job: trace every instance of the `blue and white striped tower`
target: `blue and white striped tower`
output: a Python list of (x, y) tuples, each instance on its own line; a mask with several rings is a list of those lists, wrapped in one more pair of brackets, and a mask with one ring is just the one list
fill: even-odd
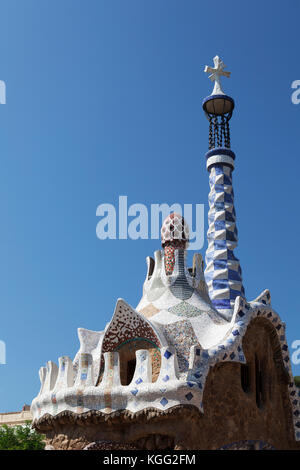
[(206, 67), (204, 71), (212, 74), (208, 77), (215, 82), (213, 93), (203, 101), (203, 108), (210, 124), (209, 129), (209, 150), (206, 155), (210, 186), (209, 201), (209, 211), (208, 215), (209, 227), (207, 234), (208, 246), (206, 253), (206, 262), (205, 277), (208, 287), (211, 300), (216, 309), (227, 319), (231, 318), (236, 296), (244, 296), (244, 290), (240, 262), (233, 253), (238, 241), (236, 223), (236, 217), (234, 205), (234, 196), (232, 184), (232, 172), (234, 168), (235, 153), (230, 149), (230, 136), (229, 123), (234, 107), (234, 100), (223, 92), (220, 82), (220, 76), (230, 76), (230, 72), (224, 71), (225, 65), (217, 55), (214, 59), (214, 68)]

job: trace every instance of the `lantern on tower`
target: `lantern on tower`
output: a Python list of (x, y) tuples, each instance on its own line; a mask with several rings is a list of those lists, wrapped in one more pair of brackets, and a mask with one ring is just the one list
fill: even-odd
[[(206, 66), (204, 71), (211, 74), (209, 76), (210, 80), (214, 82), (214, 88), (212, 94), (205, 98), (202, 105), (206, 116), (209, 121), (209, 151), (207, 155), (207, 159), (216, 155), (222, 149), (224, 154), (229, 156), (228, 162), (235, 159), (234, 153), (230, 149), (230, 131), (229, 122), (232, 116), (234, 105), (234, 99), (225, 94), (222, 88), (220, 79), (222, 75), (229, 78), (231, 73), (223, 69), (227, 67), (220, 58), (219, 56), (214, 56), (214, 67)], [(212, 159), (209, 163), (216, 160)]]

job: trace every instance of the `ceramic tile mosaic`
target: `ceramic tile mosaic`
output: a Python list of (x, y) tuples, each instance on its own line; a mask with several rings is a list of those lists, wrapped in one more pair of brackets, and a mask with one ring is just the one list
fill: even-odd
[(185, 371), (188, 369), (188, 365), (191, 346), (197, 344), (198, 340), (191, 325), (189, 321), (182, 321), (163, 326), (163, 331), (169, 345), (176, 347), (177, 354), (179, 367), (180, 371)]
[[(163, 410), (178, 404), (191, 404), (198, 407), (200, 411), (205, 413), (202, 400), (207, 375), (211, 366), (219, 362), (235, 362), (246, 363), (242, 347), (242, 340), (250, 323), (254, 318), (263, 317), (272, 323), (277, 333), (281, 346), (283, 364), (291, 380), (288, 386), (292, 409), (296, 440), (300, 440), (300, 392), (294, 384), (285, 332), (285, 326), (270, 304), (270, 294), (266, 290), (255, 301), (248, 303), (240, 297), (236, 299), (232, 321), (226, 335), (213, 347), (206, 349), (199, 344), (190, 345), (197, 340), (188, 321), (168, 325), (165, 334), (170, 342), (176, 339), (173, 346), (164, 346), (160, 348), (162, 360), (160, 373), (156, 382), (151, 382), (151, 363), (148, 350), (136, 350), (136, 369), (131, 383), (125, 387), (120, 384), (120, 368), (118, 352), (108, 352), (104, 354), (105, 360), (104, 374), (100, 386), (93, 386), (92, 381), (93, 358), (91, 354), (81, 353), (79, 357), (79, 369), (72, 372), (70, 359), (65, 356), (59, 359), (59, 369), (53, 362), (49, 361), (46, 368), (40, 368), (41, 389), (39, 395), (33, 400), (31, 410), (35, 420), (47, 413), (54, 415), (66, 410), (82, 413), (92, 409), (100, 410), (106, 413), (119, 409), (127, 409), (134, 412), (141, 410), (150, 405)], [(72, 377), (77, 373), (75, 385)]]
[(175, 264), (175, 250), (178, 249), (184, 249), (185, 243), (185, 242), (177, 240), (175, 240), (170, 242), (166, 242), (164, 245), (164, 259), (165, 273), (168, 275), (172, 274)]
[(193, 317), (201, 315), (203, 311), (184, 301), (174, 306), (169, 308), (168, 311), (175, 314), (179, 316), (183, 316), (189, 318), (189, 317)]
[(170, 286), (170, 290), (175, 297), (182, 300), (186, 300), (190, 298), (194, 292), (194, 288), (188, 282), (185, 270), (185, 254), (184, 250), (178, 250), (178, 269), (176, 278)]
[(181, 215), (175, 213), (171, 213), (164, 221), (161, 230), (161, 236), (162, 244), (164, 252), (164, 266), (166, 275), (170, 275), (173, 271), (175, 266), (175, 249), (186, 249), (188, 242), (189, 234), (189, 230), (188, 226)]
[(228, 166), (220, 164), (215, 164), (210, 167), (209, 183), (210, 185), (209, 202), (209, 211), (208, 215), (209, 227), (207, 234), (208, 246), (206, 253), (206, 262), (205, 277), (209, 290), (209, 294), (213, 304), (216, 309), (224, 314), (230, 320), (232, 313), (236, 296), (244, 296), (244, 288), (242, 282), (242, 278), (241, 269), (239, 261), (234, 254), (234, 250), (237, 245), (237, 239), (236, 217), (234, 205), (234, 197), (232, 183), (232, 169)]
[(153, 326), (151, 326), (147, 320), (124, 301), (120, 299), (117, 303), (114, 315), (103, 337), (102, 349), (102, 353), (108, 351), (113, 351), (119, 346), (127, 340), (134, 338), (144, 338), (153, 342), (156, 346), (160, 346), (161, 342), (158, 336), (155, 332)]
[(167, 216), (163, 222), (161, 230), (161, 240), (163, 246), (167, 242), (178, 240), (183, 241), (187, 243), (189, 239), (189, 228), (184, 219), (181, 215), (173, 212)]
[(151, 318), (154, 315), (158, 313), (159, 313), (160, 310), (157, 308), (151, 303), (149, 304), (140, 310), (138, 311), (141, 313), (147, 318)]

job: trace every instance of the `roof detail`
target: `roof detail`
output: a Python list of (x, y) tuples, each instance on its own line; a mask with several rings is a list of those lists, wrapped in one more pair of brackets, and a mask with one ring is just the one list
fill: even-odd
[(184, 241), (188, 242), (189, 238), (189, 228), (183, 217), (179, 214), (175, 213), (171, 213), (171, 214), (167, 216), (162, 225), (161, 232), (161, 236), (162, 246), (164, 243), (176, 240), (180, 241)]
[[(118, 352), (106, 352), (104, 374), (100, 385), (96, 387), (92, 384), (93, 370), (93, 359), (91, 354), (85, 353), (79, 353), (79, 366), (76, 375), (75, 382), (71, 381), (71, 370), (72, 362), (64, 357), (59, 362), (59, 368), (53, 363), (48, 363), (46, 373), (41, 375), (41, 390), (38, 396), (33, 400), (31, 411), (35, 421), (39, 420), (43, 415), (48, 414), (55, 416), (65, 410), (81, 413), (94, 409), (107, 413), (117, 410), (126, 409), (132, 412), (136, 412), (149, 406), (149, 396), (151, 396), (151, 406), (160, 410), (164, 410), (180, 404), (190, 404), (196, 406), (200, 411), (205, 413), (202, 402), (203, 393), (209, 368), (220, 362), (236, 362), (245, 363), (245, 358), (242, 346), (242, 341), (248, 326), (254, 318), (262, 317), (271, 323), (276, 331), (281, 346), (282, 356), (282, 363), (290, 379), (288, 387), (293, 413), (296, 440), (300, 441), (300, 392), (294, 384), (285, 332), (285, 326), (271, 306), (265, 303), (265, 298), (269, 296), (269, 292), (265, 291), (260, 295), (261, 301), (247, 302), (240, 297), (235, 300), (233, 319), (227, 332), (214, 346), (207, 348), (196, 345), (190, 346), (188, 366), (184, 374), (180, 372), (180, 366), (177, 362), (180, 358), (180, 348), (165, 346), (161, 348), (162, 363), (160, 373), (156, 382), (151, 383), (151, 363), (148, 350), (140, 350), (136, 352), (137, 363), (135, 373), (131, 383), (125, 387), (120, 384), (119, 363)], [(174, 329), (179, 325), (173, 324)]]
[(122, 299), (118, 299), (112, 319), (107, 328), (104, 334), (102, 345), (102, 354), (110, 351), (114, 351), (123, 343), (132, 338), (144, 338), (149, 340), (156, 344), (159, 348), (165, 342), (162, 336), (149, 321)]

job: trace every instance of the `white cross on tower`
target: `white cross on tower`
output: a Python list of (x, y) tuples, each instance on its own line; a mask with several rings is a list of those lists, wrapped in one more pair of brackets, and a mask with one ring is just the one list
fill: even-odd
[(231, 72), (224, 71), (224, 68), (226, 68), (226, 66), (220, 58), (219, 56), (215, 56), (213, 60), (214, 62), (214, 68), (213, 68), (209, 66), (205, 66), (204, 72), (209, 73), (210, 73), (209, 78), (213, 81), (215, 82), (214, 87), (212, 94), (212, 95), (221, 94), (225, 94), (222, 89), (220, 79), (221, 76), (225, 76), (229, 79)]

